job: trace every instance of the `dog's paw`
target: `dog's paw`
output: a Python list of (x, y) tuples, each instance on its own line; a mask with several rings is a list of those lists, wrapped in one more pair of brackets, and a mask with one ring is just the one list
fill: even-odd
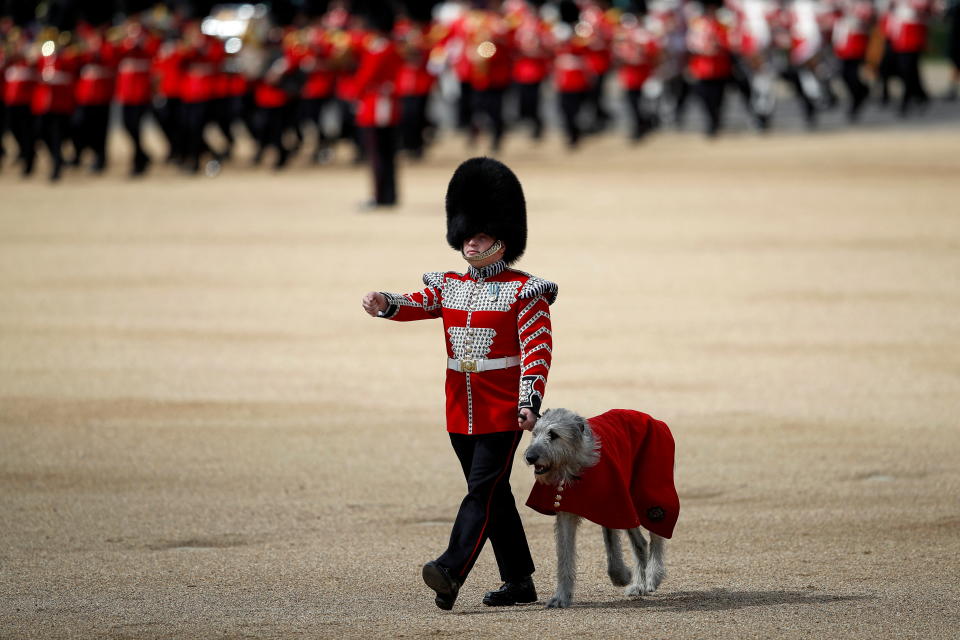
[(618, 586), (625, 586), (630, 583), (632, 576), (629, 570), (624, 566), (616, 568), (608, 569), (608, 575), (613, 585)]
[(558, 608), (567, 608), (570, 606), (571, 600), (569, 597), (565, 597), (556, 595), (549, 600), (545, 606), (545, 608), (549, 609)]
[(626, 587), (624, 591), (624, 595), (628, 597), (637, 597), (645, 595), (649, 595), (650, 591), (647, 590), (645, 586), (636, 584), (631, 584)]

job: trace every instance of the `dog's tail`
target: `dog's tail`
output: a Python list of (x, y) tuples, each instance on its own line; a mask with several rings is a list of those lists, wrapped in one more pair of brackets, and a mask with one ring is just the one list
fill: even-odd
[(667, 575), (666, 568), (666, 548), (667, 544), (666, 539), (650, 531), (650, 539), (649, 556), (645, 572), (647, 584), (647, 590), (650, 594), (657, 589)]

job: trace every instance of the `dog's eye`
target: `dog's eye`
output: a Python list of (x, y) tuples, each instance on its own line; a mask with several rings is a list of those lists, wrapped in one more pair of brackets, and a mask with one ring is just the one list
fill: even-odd
[(548, 434), (549, 438), (551, 441), (555, 440), (558, 436), (558, 434), (554, 431), (549, 431)]

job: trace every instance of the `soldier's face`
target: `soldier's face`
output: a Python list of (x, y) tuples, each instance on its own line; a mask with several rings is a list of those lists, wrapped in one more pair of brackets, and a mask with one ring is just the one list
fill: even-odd
[(478, 259), (481, 255), (490, 250), (496, 242), (496, 239), (484, 233), (480, 233), (464, 241), (462, 248), (463, 255), (474, 267), (483, 267), (498, 261), (503, 257), (505, 250), (502, 246), (491, 255)]

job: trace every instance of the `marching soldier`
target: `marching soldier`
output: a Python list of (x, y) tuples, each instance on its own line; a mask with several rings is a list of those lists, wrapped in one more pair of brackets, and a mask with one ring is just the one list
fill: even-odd
[(461, 164), (453, 175), (446, 194), (447, 241), (470, 264), (467, 273), (441, 272), (425, 274), (423, 291), (405, 295), (371, 292), (362, 299), (366, 313), (397, 321), (442, 318), (447, 339), (446, 406), (447, 431), (466, 478), (468, 492), (460, 506), (445, 553), (423, 566), (423, 579), (436, 593), (435, 604), (442, 609), (451, 609), (486, 540), (490, 539), (504, 586), (483, 596), (484, 605), (497, 606), (535, 602), (537, 597), (532, 577), (535, 568), (508, 480), (523, 429), (532, 429), (538, 417), (552, 356), (552, 337), (549, 306), (556, 300), (557, 285), (509, 267), (523, 254), (526, 243), (526, 212), (522, 188), (512, 170), (490, 158), (473, 158)]
[(524, 1), (520, 7), (515, 9), (514, 18), (517, 24), (514, 34), (514, 42), (515, 56), (513, 65), (512, 78), (518, 94), (519, 110), (519, 120), (532, 123), (531, 135), (534, 140), (541, 140), (544, 125), (541, 110), (541, 86), (550, 70), (551, 55), (549, 30), (544, 22)]
[(363, 42), (358, 69), (353, 81), (357, 97), (356, 121), (365, 145), (366, 154), (372, 169), (375, 197), (364, 206), (373, 207), (394, 206), (397, 202), (396, 173), (397, 127), (400, 121), (400, 108), (396, 85), (396, 79), (403, 62), (396, 45), (390, 37), (394, 27), (393, 17), (384, 8), (370, 14), (367, 20), (369, 32)]
[(81, 65), (76, 86), (76, 98), (77, 106), (72, 128), (76, 152), (74, 163), (79, 165), (84, 151), (89, 149), (94, 155), (94, 163), (91, 168), (94, 173), (103, 173), (107, 164), (107, 135), (109, 126), (110, 106), (115, 92), (117, 52), (113, 43), (108, 39), (105, 27), (90, 27), (82, 24), (77, 27), (80, 34)]
[(76, 107), (75, 91), (78, 71), (81, 64), (80, 57), (69, 33), (63, 31), (56, 40), (41, 38), (41, 56), (37, 64), (39, 80), (32, 95), (31, 108), (34, 116), (38, 119), (42, 138), (50, 153), (52, 162), (50, 180), (56, 183), (61, 177), (64, 163), (63, 154), (63, 143), (70, 138), (70, 127), (71, 119)]
[(15, 34), (11, 33), (6, 63), (4, 69), (4, 84), (3, 101), (6, 107), (8, 126), (18, 146), (18, 158), (21, 163), (22, 176), (29, 176), (33, 171), (35, 158), (36, 124), (31, 109), (32, 98), (38, 79), (38, 75), (33, 65), (27, 60), (27, 41), (18, 30)]
[(688, 68), (691, 76), (696, 79), (696, 90), (704, 105), (708, 120), (706, 133), (710, 137), (714, 137), (719, 133), (722, 119), (722, 110), (725, 86), (730, 80), (732, 72), (732, 63), (727, 28), (718, 18), (716, 12), (721, 0), (704, 0), (703, 5), (703, 13), (691, 19), (687, 33), (687, 44), (689, 53)]
[(151, 160), (143, 148), (141, 137), (142, 121), (151, 106), (151, 80), (150, 75), (151, 61), (159, 46), (159, 40), (150, 37), (138, 20), (131, 20), (126, 27), (126, 34), (120, 46), (116, 96), (121, 108), (123, 125), (132, 142), (134, 153), (130, 174), (134, 176), (144, 174)]
[(620, 27), (615, 36), (613, 48), (614, 58), (618, 66), (618, 75), (628, 112), (632, 120), (630, 139), (637, 142), (654, 127), (654, 116), (645, 109), (643, 102), (643, 87), (652, 74), (657, 65), (659, 54), (659, 48), (654, 37), (644, 26), (640, 18), (632, 14), (623, 14)]
[(433, 45), (432, 29), (429, 21), (425, 15), (415, 15), (398, 23), (395, 32), (403, 62), (397, 77), (397, 88), (401, 103), (401, 120), (400, 124), (402, 148), (415, 159), (423, 158), (425, 143), (425, 134), (428, 124), (427, 108), (430, 94), (436, 80), (428, 66)]
[(871, 0), (842, 0), (840, 17), (834, 27), (832, 36), (834, 52), (841, 64), (841, 75), (850, 95), (850, 105), (847, 112), (849, 120), (856, 120), (860, 111), (870, 92), (860, 75), (860, 70), (866, 56), (873, 16), (873, 5)]
[(577, 148), (581, 137), (580, 111), (592, 82), (591, 72), (587, 62), (587, 41), (576, 33), (575, 26), (579, 23), (580, 12), (573, 0), (564, 0), (560, 5), (560, 21), (555, 26), (553, 32), (556, 56), (554, 64), (554, 81), (568, 148)]

